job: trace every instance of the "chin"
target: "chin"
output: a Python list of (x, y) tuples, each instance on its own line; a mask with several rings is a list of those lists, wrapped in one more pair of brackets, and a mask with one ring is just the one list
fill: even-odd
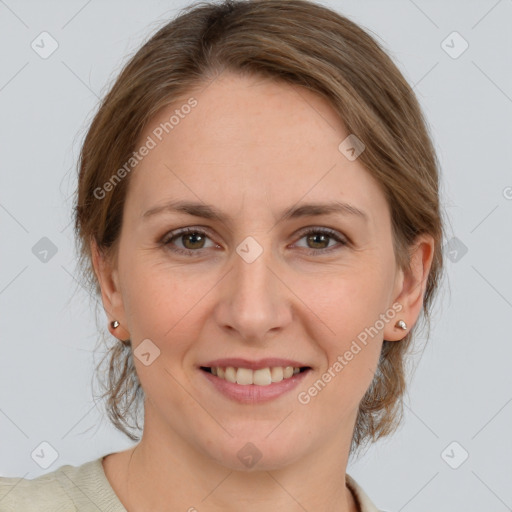
[[(284, 468), (295, 462), (302, 456), (306, 446), (306, 435), (301, 439), (291, 436), (280, 435), (276, 432), (268, 435), (271, 430), (267, 430), (264, 434), (256, 435), (252, 432), (246, 436), (241, 435), (225, 440), (223, 446), (221, 441), (212, 450), (212, 446), (206, 448), (207, 453), (219, 464), (231, 470), (247, 472), (277, 470)], [(300, 451), (296, 447), (300, 447)]]

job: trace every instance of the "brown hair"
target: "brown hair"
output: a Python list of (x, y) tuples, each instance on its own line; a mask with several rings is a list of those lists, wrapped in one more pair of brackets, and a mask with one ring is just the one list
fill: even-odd
[[(158, 30), (128, 62), (102, 102), (88, 131), (80, 153), (78, 186), (75, 209), (75, 227), (83, 276), (96, 294), (101, 292), (91, 263), (90, 240), (94, 239), (102, 251), (115, 258), (129, 176), (124, 177), (100, 200), (96, 193), (132, 155), (141, 132), (152, 116), (164, 106), (182, 97), (199, 84), (205, 84), (224, 70), (268, 77), (305, 87), (323, 96), (339, 114), (349, 132), (356, 135), (367, 147), (358, 158), (383, 189), (391, 211), (394, 246), (397, 264), (404, 270), (408, 268), (410, 249), (417, 235), (428, 232), (435, 240), (434, 255), (424, 294), (423, 312), (430, 331), (430, 312), (443, 267), (441, 244), (443, 229), (439, 201), (438, 162), (421, 109), (411, 88), (388, 55), (368, 33), (353, 22), (328, 8), (307, 0), (226, 0), (221, 3), (197, 2), (182, 10), (179, 16)], [(384, 341), (376, 374), (360, 405), (352, 441), (351, 451), (394, 431), (402, 418), (405, 384), (405, 355), (411, 344), (417, 323), (400, 342)], [(108, 416), (115, 426), (133, 440), (141, 439), (133, 434), (128, 419), (135, 419), (143, 392), (134, 367), (130, 346), (116, 342), (109, 350), (110, 360), (106, 390)]]

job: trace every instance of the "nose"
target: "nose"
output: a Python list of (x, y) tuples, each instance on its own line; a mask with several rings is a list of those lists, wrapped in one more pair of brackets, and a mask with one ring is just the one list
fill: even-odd
[(292, 322), (292, 301), (293, 295), (284, 282), (284, 272), (272, 256), (270, 249), (265, 249), (254, 261), (248, 262), (236, 252), (233, 258), (233, 266), (222, 282), (220, 292), (221, 296), (215, 308), (215, 318), (217, 323), (222, 329), (231, 331), (247, 342), (252, 343), (265, 343), (272, 334), (277, 334)]

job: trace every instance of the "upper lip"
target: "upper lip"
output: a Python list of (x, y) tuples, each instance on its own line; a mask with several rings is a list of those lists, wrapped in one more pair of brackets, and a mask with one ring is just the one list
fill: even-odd
[(200, 365), (202, 367), (224, 367), (246, 368), (254, 370), (270, 367), (285, 367), (289, 366), (302, 368), (303, 367), (308, 367), (310, 366), (294, 360), (278, 358), (267, 358), (256, 360), (250, 360), (242, 358), (225, 358), (223, 359), (218, 359), (210, 361)]

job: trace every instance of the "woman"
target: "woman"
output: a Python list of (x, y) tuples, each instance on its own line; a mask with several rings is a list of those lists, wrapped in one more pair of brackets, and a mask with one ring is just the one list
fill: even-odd
[[(378, 510), (359, 484), (345, 473), (349, 457), (370, 442), (392, 433), (398, 424), (405, 385), (403, 363), (421, 312), (427, 320), (442, 271), (441, 243), (443, 232), (438, 193), (438, 164), (423, 116), (412, 90), (391, 60), (369, 35), (348, 19), (318, 4), (303, 0), (226, 1), (222, 3), (195, 3), (157, 32), (127, 64), (97, 112), (82, 147), (76, 201), (76, 226), (84, 272), (103, 303), (110, 332), (118, 341), (111, 349), (107, 411), (115, 426), (139, 444), (76, 467), (68, 465), (34, 480), (0, 479), (0, 510), (79, 510), (138, 511), (303, 510), (353, 512)], [(144, 426), (141, 439), (130, 430), (143, 398)]]

